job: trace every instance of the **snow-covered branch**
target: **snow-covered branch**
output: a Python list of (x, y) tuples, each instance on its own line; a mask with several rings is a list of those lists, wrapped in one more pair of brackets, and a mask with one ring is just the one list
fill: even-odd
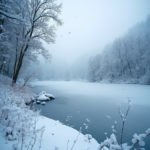
[(19, 16), (15, 15), (13, 15), (4, 11), (0, 9), (0, 15), (2, 15), (10, 19), (14, 19), (21, 22), (22, 22), (26, 21), (24, 20)]

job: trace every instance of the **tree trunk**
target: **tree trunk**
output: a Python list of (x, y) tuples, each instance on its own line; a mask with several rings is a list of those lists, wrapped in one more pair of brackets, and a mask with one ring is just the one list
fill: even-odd
[(20, 54), (18, 62), (16, 66), (16, 69), (13, 74), (12, 84), (15, 84), (17, 81), (19, 74), (21, 68), (23, 63), (23, 60), (26, 50), (27, 52), (28, 46), (27, 44), (25, 48), (23, 51), (24, 52)]
[(20, 56), (20, 58), (16, 68), (16, 70), (13, 75), (13, 84), (17, 82), (18, 76), (23, 62), (23, 59), (24, 55), (22, 56)]

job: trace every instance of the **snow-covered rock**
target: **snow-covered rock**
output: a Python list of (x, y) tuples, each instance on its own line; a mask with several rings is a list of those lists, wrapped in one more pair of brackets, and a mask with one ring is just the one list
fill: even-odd
[(37, 104), (41, 104), (41, 101), (37, 100), (36, 103)]
[(41, 101), (46, 101), (50, 100), (48, 97), (43, 94), (42, 94), (36, 98), (38, 99), (36, 100)]
[(55, 99), (55, 96), (49, 93), (46, 93), (45, 96), (49, 97), (51, 99)]
[(43, 91), (40, 93), (39, 94), (36, 99), (39, 101), (48, 101), (52, 99), (55, 99), (54, 95), (53, 95), (49, 93), (45, 93), (47, 92)]
[(41, 102), (42, 105), (45, 105), (47, 103), (45, 102)]

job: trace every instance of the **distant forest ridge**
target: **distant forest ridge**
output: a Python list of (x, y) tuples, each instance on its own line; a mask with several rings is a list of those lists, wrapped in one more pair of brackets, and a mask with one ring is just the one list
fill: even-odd
[(89, 81), (96, 82), (106, 80), (110, 82), (122, 82), (135, 83), (146, 84), (150, 84), (150, 17), (148, 17), (146, 21), (139, 24), (130, 29), (128, 33), (124, 36), (116, 40), (111, 44), (105, 47), (104, 52), (98, 55), (97, 55), (89, 60), (88, 79)]

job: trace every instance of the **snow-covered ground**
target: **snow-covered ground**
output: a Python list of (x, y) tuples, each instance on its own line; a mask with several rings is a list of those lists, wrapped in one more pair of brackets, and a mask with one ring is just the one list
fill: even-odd
[[(76, 130), (70, 127), (64, 125), (58, 121), (57, 121), (44, 117), (40, 116), (42, 117), (39, 117), (39, 121), (37, 126), (40, 128), (40, 127), (45, 126), (45, 129), (42, 140), (42, 150), (55, 150), (57, 146), (57, 149), (60, 150), (71, 150), (72, 146), (74, 147), (73, 150), (93, 150), (97, 150), (99, 145), (95, 139), (93, 138), (90, 140), (89, 141), (88, 135), (84, 135)], [(74, 142), (76, 142), (75, 144), (74, 146)]]
[[(112, 150), (112, 148), (115, 150), (121, 150), (121, 146), (118, 143), (116, 138), (114, 134), (113, 134), (103, 142), (100, 145), (90, 134), (83, 135), (82, 133), (55, 120), (41, 116), (36, 112), (34, 112), (27, 107), (24, 103), (34, 96), (30, 89), (26, 87), (22, 87), (21, 85), (17, 85), (12, 88), (9, 79), (4, 79), (4, 77), (0, 77), (0, 134), (0, 149), (3, 150), (31, 150), (74, 150), (99, 150), (97, 149), (106, 150)], [(75, 84), (80, 84), (75, 82), (74, 85), (70, 87), (64, 83), (60, 87), (60, 83), (49, 82), (45, 82), (38, 82), (34, 83), (34, 86), (41, 85), (52, 84), (52, 86), (60, 88), (59, 90), (63, 89), (65, 91), (72, 92), (71, 88), (75, 88), (73, 92), (77, 92), (82, 94), (83, 90), (86, 90), (88, 96), (94, 95), (94, 91), (98, 93), (100, 85), (91, 85), (96, 86), (95, 90), (91, 91), (91, 90), (88, 91), (89, 87), (84, 86), (89, 83), (81, 83), (80, 90)], [(133, 145), (138, 139), (140, 142), (139, 146), (144, 146), (143, 140), (146, 136), (150, 134), (150, 128), (143, 134), (139, 135), (135, 134), (132, 140)], [(130, 150), (131, 147), (127, 146), (127, 144), (124, 144), (122, 150)], [(56, 99), (57, 101), (57, 96)]]
[[(47, 117), (59, 120), (65, 124), (69, 125), (78, 130), (81, 126), (84, 128), (84, 124), (88, 124), (88, 128), (82, 129), (84, 134), (89, 133), (100, 143), (107, 137), (104, 134), (106, 131), (108, 135), (111, 134), (111, 127), (114, 123), (114, 121), (118, 121), (117, 130), (119, 135), (121, 126), (120, 117), (118, 113), (118, 109), (120, 105), (123, 110), (127, 109), (126, 108), (128, 99), (132, 100), (131, 101), (131, 109), (128, 116), (126, 125), (124, 141), (130, 142), (131, 137), (135, 133), (143, 133), (146, 129), (150, 127), (150, 120), (149, 116), (150, 112), (150, 85), (124, 84), (117, 84), (95, 83), (84, 82), (70, 81), (38, 81), (31, 84), (34, 91), (38, 93), (42, 90), (52, 93), (56, 96), (55, 100), (51, 102), (46, 104), (44, 107), (39, 105), (36, 107), (41, 109), (42, 111), (41, 113)], [(145, 142), (147, 143), (146, 148), (150, 148), (149, 142), (150, 138)], [(87, 117), (91, 121), (87, 123), (86, 122)]]
[[(73, 148), (73, 150), (97, 150), (99, 146), (99, 145), (95, 139), (93, 138), (89, 140), (88, 135), (84, 135), (76, 130), (70, 127), (64, 125), (58, 121), (53, 120), (42, 116), (40, 116), (36, 119), (38, 119), (37, 124), (37, 129), (44, 127), (44, 130), (42, 138), (41, 143), (37, 140), (33, 148), (33, 150), (38, 150), (39, 148), (39, 144), (42, 144), (41, 145), (41, 149), (39, 150), (72, 150), (72, 146)], [(12, 141), (7, 141), (1, 134), (0, 136), (0, 144), (1, 150), (11, 150), (13, 146), (11, 146), (15, 143)], [(75, 141), (75, 145), (74, 143)]]
[(80, 132), (57, 121), (42, 116), (35, 112), (35, 113), (26, 106), (25, 103), (27, 101), (32, 97), (36, 95), (30, 91), (30, 89), (26, 87), (22, 87), (21, 85), (17, 85), (12, 88), (10, 79), (0, 76), (0, 150), (13, 150), (15, 149), (20, 150), (25, 149), (39, 150), (37, 149), (44, 150), (97, 150), (99, 146), (98, 142), (90, 135), (84, 135)]

